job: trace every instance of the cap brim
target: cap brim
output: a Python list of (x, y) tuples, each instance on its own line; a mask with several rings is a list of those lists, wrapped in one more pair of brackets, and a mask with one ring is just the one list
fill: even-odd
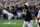
[(26, 2), (25, 5), (29, 6), (28, 2), (27, 4)]

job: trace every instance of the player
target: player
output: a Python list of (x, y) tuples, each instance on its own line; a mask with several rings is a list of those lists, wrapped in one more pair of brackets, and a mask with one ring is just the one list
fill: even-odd
[(40, 17), (40, 8), (38, 14), (37, 19), (38, 27), (40, 27), (40, 19), (39, 21)]
[(8, 11), (4, 9), (3, 12), (3, 14), (7, 14), (8, 16), (9, 23), (11, 23), (11, 19), (13, 16), (13, 14), (8, 12)]
[(31, 15), (31, 13), (29, 7), (28, 9), (29, 5), (28, 3), (25, 3), (26, 15), (25, 20), (23, 26), (23, 27), (27, 27), (28, 24), (28, 27), (33, 27), (33, 21)]

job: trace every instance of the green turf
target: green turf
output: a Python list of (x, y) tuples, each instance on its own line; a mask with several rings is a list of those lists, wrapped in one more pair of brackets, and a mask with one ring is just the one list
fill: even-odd
[[(11, 20), (11, 22), (16, 22), (16, 24), (0, 24), (0, 27), (22, 27), (24, 20)], [(4, 23), (9, 21), (8, 20), (0, 20), (0, 23)], [(33, 23), (33, 27), (37, 27), (37, 25), (35, 21)]]

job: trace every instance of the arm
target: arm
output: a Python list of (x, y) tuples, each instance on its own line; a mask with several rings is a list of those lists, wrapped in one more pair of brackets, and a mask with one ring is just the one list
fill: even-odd
[(37, 18), (38, 25), (39, 24), (40, 12), (39, 10)]

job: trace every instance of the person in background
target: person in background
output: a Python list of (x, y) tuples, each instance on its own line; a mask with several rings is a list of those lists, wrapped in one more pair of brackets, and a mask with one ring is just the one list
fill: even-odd
[(39, 11), (37, 7), (35, 10), (35, 19), (37, 23), (37, 19), (38, 11)]
[(13, 16), (14, 15), (10, 12), (4, 9), (2, 10), (3, 14), (7, 14), (8, 15), (9, 25), (11, 23), (11, 19)]
[(39, 6), (38, 16), (37, 14), (37, 19), (38, 27), (40, 27), (40, 8)]
[(16, 14), (18, 15), (18, 19), (21, 19), (22, 17), (21, 11), (20, 11)]
[(35, 20), (35, 10), (33, 5), (30, 9), (31, 9), (31, 12), (33, 20)]
[(17, 11), (16, 13), (17, 9), (15, 6), (13, 10), (14, 18), (16, 21), (17, 17)]
[(3, 19), (3, 14), (2, 10), (3, 10), (0, 5), (0, 19)]

